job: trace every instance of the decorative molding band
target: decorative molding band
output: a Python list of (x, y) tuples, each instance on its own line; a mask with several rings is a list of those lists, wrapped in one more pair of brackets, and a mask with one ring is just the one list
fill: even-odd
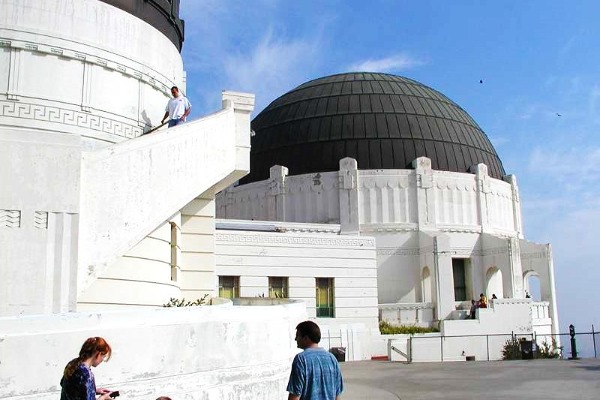
[(26, 41), (4, 38), (0, 38), (0, 47), (20, 49), (36, 53), (69, 59), (77, 60), (97, 65), (107, 69), (117, 71), (134, 78), (149, 84), (167, 95), (170, 93), (170, 88), (173, 83), (164, 76), (158, 78), (159, 73), (154, 70), (152, 75), (131, 67), (99, 57), (98, 56), (56, 46), (52, 46), (42, 43), (35, 43)]
[(429, 309), (434, 309), (434, 303), (388, 303), (386, 304), (379, 304), (378, 306), (379, 310), (408, 310)]
[[(406, 248), (406, 249), (391, 247), (379, 247), (377, 250), (377, 256), (417, 256), (433, 254), (433, 246), (426, 246), (428, 247), (416, 248)], [(466, 248), (458, 248), (450, 250), (441, 251), (437, 252), (446, 256), (475, 257), (480, 257), (484, 255), (485, 251), (464, 247)], [(506, 253), (506, 248), (504, 248), (504, 253)]]
[(0, 228), (19, 228), (21, 223), (21, 210), (0, 210)]
[(418, 228), (413, 223), (412, 226), (388, 226), (384, 225), (376, 224), (371, 225), (361, 224), (360, 230), (365, 233), (369, 232), (378, 233), (394, 233), (403, 232), (401, 233), (408, 232), (418, 232)]
[(503, 246), (503, 247), (492, 248), (484, 249), (482, 253), (483, 256), (505, 255), (508, 255), (508, 251), (509, 251), (507, 246)]
[(143, 132), (142, 128), (134, 125), (124, 123), (108, 118), (90, 114), (83, 112), (55, 107), (21, 102), (3, 101), (0, 100), (0, 116), (55, 123), (65, 125), (69, 125), (94, 130), (113, 135), (129, 138), (141, 136)]
[(34, 214), (34, 227), (38, 229), (48, 229), (48, 212), (40, 211), (36, 211)]
[(417, 248), (383, 248), (383, 247), (377, 249), (377, 255), (384, 255), (391, 256), (389, 255), (400, 256), (419, 256), (421, 253), (419, 249)]
[(548, 252), (544, 250), (543, 251), (528, 253), (521, 253), (520, 257), (522, 261), (523, 260), (542, 259), (547, 259), (548, 257)]
[(333, 238), (323, 238), (292, 236), (281, 234), (277, 235), (267, 234), (254, 235), (244, 234), (231, 234), (215, 233), (215, 239), (219, 242), (231, 242), (249, 244), (265, 243), (266, 244), (301, 245), (311, 245), (336, 247), (363, 247), (361, 246), (375, 247), (375, 240), (365, 238), (355, 239), (339, 237)]

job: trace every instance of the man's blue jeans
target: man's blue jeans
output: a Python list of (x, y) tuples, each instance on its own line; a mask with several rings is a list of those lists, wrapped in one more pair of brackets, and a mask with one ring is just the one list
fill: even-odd
[(177, 125), (182, 124), (184, 122), (181, 118), (177, 118), (175, 119), (170, 119), (168, 122), (168, 127), (170, 128)]

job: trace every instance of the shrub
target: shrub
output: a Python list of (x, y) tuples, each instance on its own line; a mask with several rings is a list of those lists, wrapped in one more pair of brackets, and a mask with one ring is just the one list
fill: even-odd
[(551, 343), (544, 341), (541, 346), (538, 346), (538, 350), (536, 354), (536, 358), (547, 359), (556, 359), (560, 358), (562, 353), (563, 347), (557, 345), (555, 338), (551, 338)]
[(393, 325), (386, 321), (381, 321), (379, 324), (379, 329), (382, 334), (412, 334), (427, 333), (438, 332), (440, 331), (434, 328), (420, 327), (412, 325), (404, 325), (396, 326), (398, 325)]
[(502, 360), (514, 360), (522, 358), (520, 341), (518, 340), (516, 336), (512, 336), (511, 338), (506, 341), (503, 347), (502, 352)]
[(199, 306), (204, 305), (206, 304), (206, 300), (208, 297), (208, 293), (201, 298), (197, 299), (193, 301), (189, 301), (184, 298), (180, 299), (172, 298), (170, 298), (169, 302), (165, 304), (163, 304), (163, 307), (178, 307)]

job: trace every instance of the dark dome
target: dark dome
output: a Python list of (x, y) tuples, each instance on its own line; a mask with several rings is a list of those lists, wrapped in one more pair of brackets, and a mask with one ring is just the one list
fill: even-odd
[(180, 0), (99, 0), (105, 3), (112, 5), (135, 16), (156, 28), (166, 36), (177, 48), (181, 52), (182, 46), (184, 39), (184, 21), (179, 18), (179, 8)]
[(251, 139), (250, 173), (240, 183), (245, 183), (268, 179), (270, 166), (277, 165), (287, 166), (291, 175), (339, 170), (339, 160), (345, 157), (356, 158), (359, 169), (410, 169), (414, 158), (425, 156), (431, 159), (433, 169), (466, 173), (472, 165), (483, 163), (487, 165), (489, 176), (501, 179), (505, 174), (504, 168), (489, 139), (472, 118), (458, 105), (439, 92), (409, 78), (379, 73), (347, 73), (329, 76), (306, 82), (275, 100), (251, 121), (255, 134)]

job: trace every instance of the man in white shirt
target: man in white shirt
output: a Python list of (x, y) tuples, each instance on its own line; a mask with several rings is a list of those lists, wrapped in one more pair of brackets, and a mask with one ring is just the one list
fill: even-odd
[(162, 125), (168, 117), (169, 118), (168, 123), (169, 128), (180, 124), (184, 122), (191, 111), (191, 104), (186, 97), (181, 94), (176, 86), (171, 87), (171, 93), (173, 97), (168, 103), (165, 110), (165, 113), (161, 122)]

